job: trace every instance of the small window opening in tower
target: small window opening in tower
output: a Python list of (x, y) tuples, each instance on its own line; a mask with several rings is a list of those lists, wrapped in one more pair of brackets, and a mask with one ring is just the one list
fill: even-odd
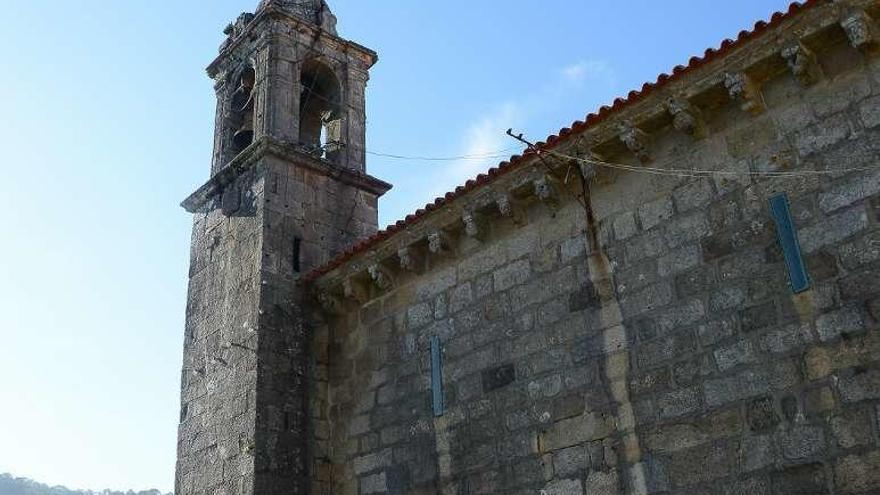
[(302, 242), (300, 238), (294, 238), (293, 243), (293, 250), (292, 259), (293, 269), (294, 273), (301, 273), (301, 246)]
[(342, 133), (341, 89), (337, 77), (329, 67), (312, 59), (304, 64), (301, 75), (302, 92), (301, 97), (300, 133), (299, 140), (302, 149), (306, 152), (329, 161), (336, 161), (343, 146)]
[(248, 67), (244, 70), (239, 78), (237, 86), (232, 98), (232, 103), (231, 116), (233, 123), (233, 139), (232, 137), (234, 155), (238, 155), (253, 142), (254, 134), (254, 102), (255, 72), (253, 68)]

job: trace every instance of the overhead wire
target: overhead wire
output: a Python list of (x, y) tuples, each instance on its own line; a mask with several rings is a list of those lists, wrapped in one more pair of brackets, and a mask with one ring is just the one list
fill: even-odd
[[(479, 153), (448, 156), (432, 156), (410, 155), (367, 150), (366, 154), (373, 156), (397, 160), (422, 161), (432, 162), (453, 161), (478, 161), (492, 159), (506, 159), (510, 157), (509, 153), (517, 151), (519, 147), (511, 147), (505, 149), (483, 153)], [(360, 109), (347, 102), (329, 98), (317, 91), (317, 77), (314, 77), (310, 85), (303, 87), (305, 95), (303, 107), (307, 106), (312, 97), (318, 99), (332, 105), (341, 105), (350, 109), (358, 110)], [(320, 58), (321, 53), (312, 46), (308, 46), (308, 54), (304, 57), (304, 60)]]
[(423, 161), (449, 161), (472, 160), (481, 160), (497, 158), (502, 159), (510, 156), (505, 153), (513, 151), (517, 148), (509, 148), (507, 149), (484, 153), (469, 154), (454, 156), (411, 156), (389, 153), (370, 151), (365, 152), (373, 156), (400, 160)]
[(816, 170), (767, 171), (747, 170), (738, 171), (730, 170), (691, 169), (675, 168), (665, 168), (628, 165), (620, 163), (609, 162), (592, 158), (577, 157), (551, 150), (538, 150), (537, 154), (548, 153), (561, 158), (608, 168), (655, 175), (659, 175), (697, 178), (717, 176), (739, 177), (747, 175), (754, 177), (801, 177), (842, 174), (854, 172), (875, 171), (880, 171), (880, 167), (852, 167), (836, 169)]
[(551, 150), (543, 149), (532, 142), (524, 138), (522, 133), (514, 134), (511, 128), (505, 133), (512, 138), (526, 145), (527, 149), (543, 160), (543, 155), (550, 154), (567, 160), (615, 169), (659, 175), (702, 178), (720, 175), (739, 177), (746, 175), (754, 176), (789, 177), (800, 177), (830, 174), (835, 175), (860, 171), (879, 171), (880, 167), (852, 167), (828, 170), (770, 171), (758, 171), (750, 169), (746, 171), (724, 170), (692, 169), (661, 168), (655, 167), (629, 165), (604, 161), (596, 158), (585, 158), (581, 156), (574, 156)]

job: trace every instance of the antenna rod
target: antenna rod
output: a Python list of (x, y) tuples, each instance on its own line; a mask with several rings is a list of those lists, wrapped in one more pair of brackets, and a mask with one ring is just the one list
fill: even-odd
[(540, 151), (535, 144), (529, 141), (523, 137), (523, 133), (515, 134), (514, 135), (512, 127), (506, 131), (507, 135), (524, 144), (530, 149), (535, 152), (540, 153)]

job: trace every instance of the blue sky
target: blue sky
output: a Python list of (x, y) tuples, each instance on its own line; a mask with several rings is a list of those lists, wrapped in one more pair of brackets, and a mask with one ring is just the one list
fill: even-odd
[[(0, 91), (2, 95), (0, 190), (0, 338), (0, 471), (79, 488), (172, 489), (190, 225), (192, 221), (177, 204), (207, 178), (210, 164), (214, 112), (213, 89), (203, 69), (214, 58), (224, 25), (242, 11), (254, 8), (257, 0), (174, 1), (170, 0), (0, 0)], [(503, 132), (511, 126), (538, 140), (682, 62), (787, 5), (782, 0), (536, 0), (411, 2), (383, 0), (332, 0), (342, 35), (380, 52), (368, 91), (368, 149), (375, 152), (436, 157), (487, 154), (515, 147)], [(389, 224), (498, 161), (404, 162), (370, 156), (369, 172), (397, 186), (382, 202), (380, 224)]]

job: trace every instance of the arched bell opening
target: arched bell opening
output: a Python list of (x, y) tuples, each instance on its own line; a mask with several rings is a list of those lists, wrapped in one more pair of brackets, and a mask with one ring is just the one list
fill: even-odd
[(233, 155), (237, 155), (243, 151), (254, 141), (254, 91), (256, 76), (253, 68), (249, 67), (243, 70), (237, 81), (236, 88), (232, 96), (231, 107), (231, 114), (233, 133), (232, 137)]
[(341, 86), (334, 72), (330, 68), (316, 60), (310, 60), (304, 64), (301, 74), (301, 105), (299, 142), (302, 149), (306, 152), (329, 161), (337, 161), (340, 153), (344, 145), (342, 141), (342, 119)]

